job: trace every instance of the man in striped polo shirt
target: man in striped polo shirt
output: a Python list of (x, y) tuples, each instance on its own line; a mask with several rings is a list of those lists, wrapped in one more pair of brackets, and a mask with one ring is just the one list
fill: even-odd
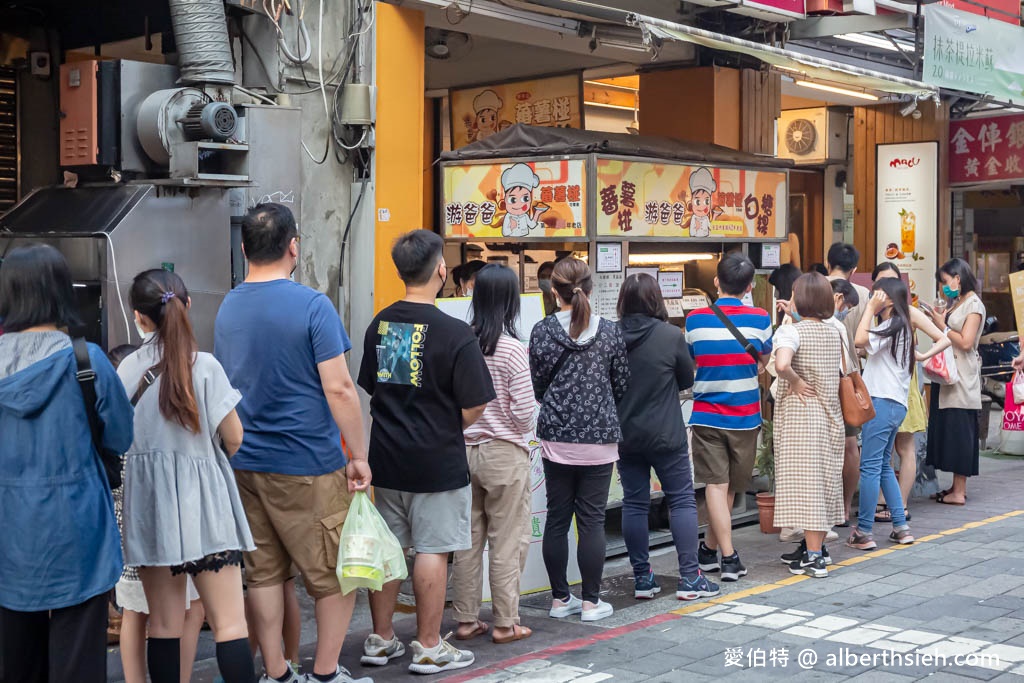
[(747, 573), (732, 545), (731, 532), (731, 512), (735, 495), (745, 493), (752, 474), (758, 435), (762, 421), (758, 375), (771, 352), (772, 329), (771, 318), (765, 310), (745, 305), (740, 300), (751, 291), (755, 269), (751, 261), (739, 252), (725, 255), (718, 264), (715, 284), (718, 290), (717, 307), (731, 322), (746, 341), (742, 344), (711, 307), (694, 310), (686, 319), (686, 340), (695, 363), (694, 404), (690, 424), (692, 428), (692, 455), (696, 479), (704, 483), (709, 526), (705, 539), (698, 548), (699, 567), (704, 572), (721, 571), (722, 581), (735, 581)]

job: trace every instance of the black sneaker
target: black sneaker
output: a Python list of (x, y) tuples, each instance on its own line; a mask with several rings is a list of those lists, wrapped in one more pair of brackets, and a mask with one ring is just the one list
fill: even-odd
[(741, 562), (738, 553), (734, 551), (733, 555), (729, 557), (723, 557), (721, 563), (721, 581), (732, 582), (736, 581), (747, 574), (747, 570)]
[[(797, 549), (792, 552), (781, 555), (781, 562), (788, 565), (795, 561), (800, 560), (804, 555), (807, 549), (806, 541), (802, 541), (799, 545)], [(826, 548), (823, 543), (822, 548), (822, 554), (826, 565), (832, 565), (832, 560)]]
[(806, 575), (815, 578), (826, 578), (828, 574), (825, 560), (823, 555), (819, 555), (811, 559), (805, 551), (801, 558), (792, 562), (789, 566), (790, 573), (797, 575)]
[(718, 572), (720, 568), (718, 551), (708, 548), (705, 543), (701, 541), (698, 548), (698, 559), (699, 569), (703, 572), (709, 573)]

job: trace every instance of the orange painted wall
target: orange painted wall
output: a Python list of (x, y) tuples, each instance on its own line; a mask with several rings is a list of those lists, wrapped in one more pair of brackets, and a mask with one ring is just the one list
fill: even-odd
[(645, 135), (662, 135), (682, 139), (715, 143), (735, 149), (740, 148), (740, 72), (734, 69), (715, 67), (694, 67), (681, 69), (649, 72), (640, 74), (640, 97), (641, 105), (639, 117), (640, 129)]
[[(381, 2), (376, 2), (376, 78), (377, 82), (375, 246), (374, 309), (378, 311), (404, 296), (404, 288), (390, 259), (390, 250), (393, 242), (400, 234), (423, 226), (424, 194), (423, 161), (421, 152), (424, 148), (424, 16), (422, 12)], [(387, 210), (389, 221), (381, 221), (382, 208)]]

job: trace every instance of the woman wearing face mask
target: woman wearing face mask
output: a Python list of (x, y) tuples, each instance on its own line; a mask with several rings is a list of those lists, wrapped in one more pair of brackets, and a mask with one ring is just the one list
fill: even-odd
[(554, 262), (549, 261), (542, 263), (538, 269), (538, 285), (542, 293), (544, 306), (544, 312), (545, 316), (552, 315), (558, 308), (552, 288), (551, 277), (555, 264)]
[(235, 409), (242, 396), (231, 386), (221, 365), (209, 354), (198, 352), (188, 315), (190, 300), (182, 278), (165, 270), (149, 270), (136, 276), (128, 296), (145, 340), (140, 349), (121, 363), (117, 373), (136, 405), (134, 440), (126, 455), (124, 494), (124, 552), (127, 565), (138, 567), (149, 608), (147, 656), (150, 677), (154, 683), (178, 683), (180, 679), (180, 648), (185, 619), (186, 575), (192, 577), (213, 630), (219, 671), (227, 683), (250, 683), (256, 678), (245, 618), (241, 576), (241, 551), (255, 548), (228, 459), (242, 444), (243, 429)]
[(952, 259), (941, 266), (937, 274), (944, 295), (951, 304), (946, 311), (930, 310), (931, 317), (952, 343), (959, 379), (955, 385), (933, 385), (930, 395), (929, 419), (927, 434), (927, 463), (937, 469), (953, 473), (953, 486), (937, 495), (938, 503), (965, 505), (967, 477), (977, 475), (979, 470), (978, 412), (981, 408), (980, 359), (977, 351), (982, 333), (986, 310), (978, 293), (979, 285), (968, 264), (961, 259)]
[[(911, 516), (908, 508), (909, 496), (917, 475), (917, 458), (914, 434), (925, 431), (927, 427), (927, 415), (918, 375), (918, 366), (915, 361), (912, 372), (907, 403), (907, 414), (897, 432), (895, 443), (895, 451), (899, 458), (898, 480), (907, 521), (911, 521)], [(901, 279), (901, 274), (897, 266), (889, 262), (881, 262), (872, 272), (872, 282), (887, 278)], [(875, 522), (888, 523), (892, 521), (892, 512), (887, 505), (881, 505), (882, 509), (875, 513)], [(918, 308), (910, 307), (911, 321), (919, 329), (928, 318)]]
[[(868, 358), (864, 373), (864, 380), (877, 415), (863, 426), (858, 524), (847, 541), (848, 546), (863, 550), (877, 548), (872, 533), (880, 485), (892, 512), (893, 531), (888, 538), (892, 543), (913, 544), (914, 538), (907, 523), (900, 490), (889, 460), (898, 428), (905, 418), (912, 368), (915, 361), (922, 362), (944, 350), (950, 343), (936, 327), (925, 320), (922, 329), (935, 342), (930, 350), (923, 354), (915, 350), (914, 336), (915, 330), (910, 311), (908, 288), (900, 279), (884, 278), (877, 281), (857, 330), (855, 345), (867, 353)], [(875, 327), (876, 315), (883, 321)]]

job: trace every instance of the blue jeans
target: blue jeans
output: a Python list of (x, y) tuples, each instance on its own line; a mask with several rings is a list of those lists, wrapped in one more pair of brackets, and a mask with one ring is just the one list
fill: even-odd
[(650, 572), (649, 547), (650, 473), (653, 468), (661, 484), (670, 512), (670, 528), (677, 553), (680, 577), (693, 578), (698, 574), (697, 548), (698, 544), (697, 511), (691, 469), (688, 454), (683, 451), (623, 455), (617, 463), (624, 494), (622, 513), (622, 530), (634, 575), (638, 577), (646, 576)]
[(860, 465), (858, 528), (863, 533), (872, 533), (880, 487), (891, 514), (893, 527), (906, 525), (905, 512), (897, 479), (891, 465), (891, 457), (897, 432), (907, 413), (907, 407), (893, 400), (871, 397), (877, 416), (862, 426), (862, 449)]

